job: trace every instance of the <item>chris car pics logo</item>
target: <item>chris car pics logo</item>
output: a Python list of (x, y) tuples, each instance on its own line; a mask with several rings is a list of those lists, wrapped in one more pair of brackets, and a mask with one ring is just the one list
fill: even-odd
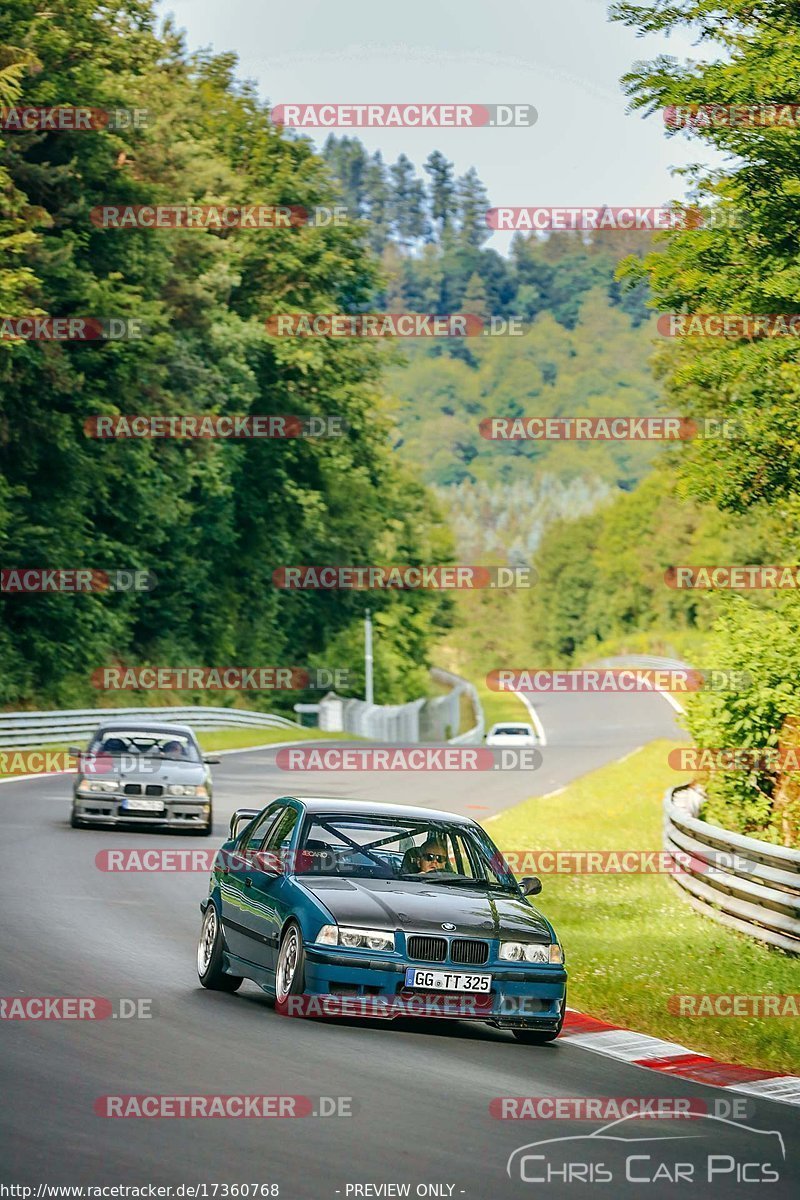
[[(684, 1185), (699, 1184), (707, 1196), (715, 1184), (714, 1195), (755, 1195), (730, 1190), (738, 1185), (758, 1185), (778, 1182), (786, 1155), (783, 1137), (779, 1130), (763, 1130), (713, 1114), (696, 1118), (689, 1127), (676, 1128), (671, 1118), (664, 1132), (642, 1131), (628, 1122), (641, 1120), (636, 1113), (608, 1123), (591, 1133), (539, 1139), (519, 1147), (508, 1156), (506, 1170), (510, 1178), (526, 1184), (605, 1183)], [(648, 1126), (660, 1125), (660, 1121), (648, 1122)]]

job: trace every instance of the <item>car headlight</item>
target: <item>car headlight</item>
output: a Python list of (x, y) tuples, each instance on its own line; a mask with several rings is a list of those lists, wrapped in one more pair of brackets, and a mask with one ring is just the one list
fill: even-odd
[(536, 943), (502, 942), (500, 947), (499, 958), (503, 960), (536, 963), (563, 963), (563, 952), (561, 947), (557, 942), (546, 945)]
[(167, 794), (171, 796), (194, 797), (192, 798), (208, 799), (208, 792), (205, 785), (178, 785), (169, 785), (167, 788)]
[(342, 945), (348, 948), (391, 951), (395, 951), (395, 936), (393, 932), (347, 927), (342, 927), (335, 925), (324, 925), (320, 931), (316, 939), (317, 944), (336, 945)]
[(83, 778), (78, 781), (78, 789), (83, 792), (90, 793), (113, 793), (117, 791), (119, 787), (119, 780), (115, 779), (108, 779), (98, 780)]

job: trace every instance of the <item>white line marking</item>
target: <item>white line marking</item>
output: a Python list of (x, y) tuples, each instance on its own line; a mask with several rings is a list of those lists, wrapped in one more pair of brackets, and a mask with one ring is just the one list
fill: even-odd
[(547, 746), (547, 740), (544, 728), (536, 710), (526, 694), (522, 692), (513, 693), (519, 698), (526, 708), (530, 716), (536, 730), (541, 746)]
[(685, 708), (667, 691), (660, 691), (659, 694), (678, 712), (682, 714), (686, 712)]

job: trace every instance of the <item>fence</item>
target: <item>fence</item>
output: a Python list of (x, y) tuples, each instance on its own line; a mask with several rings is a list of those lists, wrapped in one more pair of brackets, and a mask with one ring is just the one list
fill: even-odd
[[(483, 711), (475, 688), (467, 680), (435, 667), (430, 673), (436, 681), (448, 685), (451, 689), (446, 695), (420, 699), (397, 706), (371, 705), (362, 700), (342, 698), (331, 692), (319, 704), (319, 724), (322, 731), (345, 731), (384, 742), (414, 744), (423, 741), (449, 741), (456, 744), (469, 744), (482, 741), (484, 729)], [(473, 708), (475, 725), (464, 734), (457, 734), (461, 721), (461, 697), (464, 693), (468, 696)]]
[(123, 719), (127, 717), (181, 723), (199, 730), (241, 727), (285, 728), (291, 730), (298, 728), (295, 722), (277, 715), (238, 709), (208, 706), (171, 707), (105, 708), (34, 712), (12, 712), (0, 713), (0, 747), (58, 745), (87, 738), (105, 720)]
[[(698, 816), (704, 797), (695, 787), (683, 785), (668, 790), (664, 802), (665, 818), (664, 837), (666, 850), (680, 857), (682, 872), (673, 876), (695, 909), (721, 923), (792, 954), (800, 954), (800, 851), (774, 845), (728, 831), (700, 820)], [(687, 865), (687, 854), (694, 860)]]

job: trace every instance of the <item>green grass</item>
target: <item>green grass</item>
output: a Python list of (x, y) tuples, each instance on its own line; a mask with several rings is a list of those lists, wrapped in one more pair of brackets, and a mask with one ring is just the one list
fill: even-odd
[[(554, 924), (568, 957), (569, 1006), (620, 1025), (665, 1038), (727, 1061), (797, 1074), (797, 1018), (682, 1017), (669, 1013), (669, 997), (681, 993), (797, 994), (800, 971), (796, 958), (768, 949), (692, 910), (676, 883), (666, 875), (543, 875), (543, 893), (536, 903)], [(487, 822), (487, 829), (502, 850), (662, 849), (662, 802), (665, 789), (682, 779), (665, 762), (671, 743), (662, 740), (578, 780), (562, 792), (524, 802)]]
[(484, 683), (478, 682), (476, 687), (484, 713), (486, 727), (487, 731), (494, 724), (502, 721), (523, 722), (530, 723), (530, 716), (526, 707), (516, 694), (505, 692), (501, 693), (490, 690)]
[(207, 731), (198, 731), (197, 736), (201, 748), (209, 753), (217, 750), (234, 749), (292, 741), (341, 739), (358, 740), (354, 734), (322, 731), (316, 728), (262, 728), (244, 727), (231, 729)]

